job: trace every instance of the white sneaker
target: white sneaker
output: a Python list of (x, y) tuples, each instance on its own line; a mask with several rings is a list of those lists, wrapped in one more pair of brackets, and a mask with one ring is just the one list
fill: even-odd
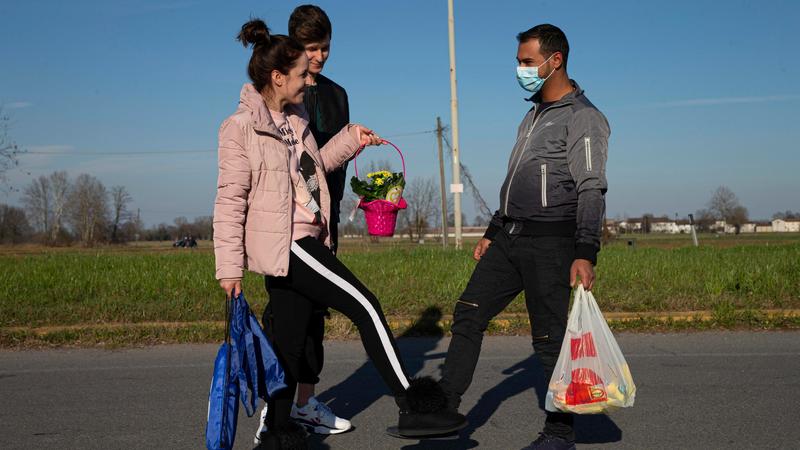
[(292, 405), (291, 418), (308, 429), (311, 432), (325, 435), (342, 433), (350, 430), (352, 426), (350, 421), (336, 416), (328, 406), (324, 403), (318, 402), (316, 398), (312, 396), (304, 407), (298, 408), (296, 404)]
[(260, 416), (260, 424), (258, 429), (255, 435), (254, 442), (257, 445), (261, 443), (261, 434), (267, 431), (266, 419), (268, 410), (268, 405), (265, 401), (265, 403)]

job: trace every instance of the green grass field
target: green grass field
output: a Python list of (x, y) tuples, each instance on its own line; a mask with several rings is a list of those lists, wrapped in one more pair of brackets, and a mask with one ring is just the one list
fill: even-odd
[[(41, 327), (86, 324), (116, 323), (216, 321), (222, 319), (224, 295), (214, 279), (214, 261), (209, 242), (202, 242), (199, 250), (174, 249), (162, 244), (144, 243), (114, 248), (84, 249), (68, 248), (48, 249), (32, 246), (0, 247), (0, 327)], [(600, 254), (595, 293), (604, 311), (673, 311), (800, 308), (800, 235), (773, 234), (736, 237), (701, 236), (702, 247), (692, 248), (689, 236), (625, 236), (606, 246)], [(443, 250), (434, 243), (419, 245), (400, 240), (373, 244), (357, 240), (344, 243), (340, 257), (380, 298), (387, 315), (414, 317), (430, 306), (438, 307), (445, 315), (450, 313), (475, 264), (470, 257), (473, 242), (467, 241), (463, 251)], [(245, 292), (254, 310), (259, 313), (266, 301), (262, 277), (250, 274), (245, 279)], [(517, 298), (507, 312), (524, 312), (524, 304)], [(637, 239), (634, 246), (627, 245), (630, 238)]]

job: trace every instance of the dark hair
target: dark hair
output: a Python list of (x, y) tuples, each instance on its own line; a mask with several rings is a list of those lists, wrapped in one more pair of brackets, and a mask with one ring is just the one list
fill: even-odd
[(236, 39), (246, 47), (252, 44), (253, 52), (248, 67), (248, 74), (258, 92), (262, 91), (265, 87), (271, 85), (271, 74), (274, 69), (286, 75), (293, 68), (298, 57), (304, 53), (304, 47), (295, 40), (285, 35), (270, 35), (269, 30), (265, 22), (259, 19), (253, 19), (243, 25)]
[(517, 35), (517, 40), (521, 44), (533, 39), (537, 39), (540, 45), (540, 51), (544, 56), (549, 57), (556, 52), (560, 52), (562, 55), (564, 68), (566, 67), (569, 53), (569, 44), (566, 36), (562, 30), (555, 26), (550, 24), (540, 24), (526, 31), (522, 32)]
[(301, 5), (294, 9), (289, 19), (288, 29), (289, 35), (300, 43), (304, 45), (311, 43), (320, 42), (332, 36), (332, 28), (331, 23), (327, 15), (320, 7), (313, 5)]

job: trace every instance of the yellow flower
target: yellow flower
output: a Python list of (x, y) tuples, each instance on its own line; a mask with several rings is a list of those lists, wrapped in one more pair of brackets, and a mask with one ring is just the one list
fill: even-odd
[(376, 185), (380, 186), (384, 184), (384, 179), (382, 178), (376, 178), (374, 181)]
[(373, 172), (367, 174), (367, 177), (372, 179), (376, 181), (380, 179), (392, 178), (392, 173), (389, 172), (384, 170), (384, 171)]

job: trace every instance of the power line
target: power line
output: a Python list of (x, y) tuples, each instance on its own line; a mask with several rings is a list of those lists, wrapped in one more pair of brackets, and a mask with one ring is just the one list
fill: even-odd
[(116, 156), (117, 155), (149, 155), (184, 154), (207, 153), (216, 153), (216, 150), (186, 150), (182, 151), (172, 150), (166, 150), (162, 151), (135, 151), (113, 152), (104, 151), (99, 152), (81, 151), (74, 152), (56, 151), (26, 151), (20, 155), (62, 155), (66, 156), (79, 155)]
[[(119, 152), (107, 151), (49, 151), (43, 150), (21, 151), (17, 156), (34, 155), (43, 155), (66, 156), (80, 155), (87, 156), (119, 156), (142, 155), (154, 156), (163, 155), (188, 154), (209, 153), (216, 153), (218, 150), (172, 150), (150, 151), (123, 151)], [(427, 130), (414, 132), (394, 134), (383, 136), (389, 138), (404, 137), (435, 133), (437, 130)]]
[(401, 137), (420, 135), (427, 134), (432, 134), (437, 132), (437, 130), (432, 130), (423, 131), (404, 133), (400, 134), (396, 134), (384, 136), (388, 138)]

